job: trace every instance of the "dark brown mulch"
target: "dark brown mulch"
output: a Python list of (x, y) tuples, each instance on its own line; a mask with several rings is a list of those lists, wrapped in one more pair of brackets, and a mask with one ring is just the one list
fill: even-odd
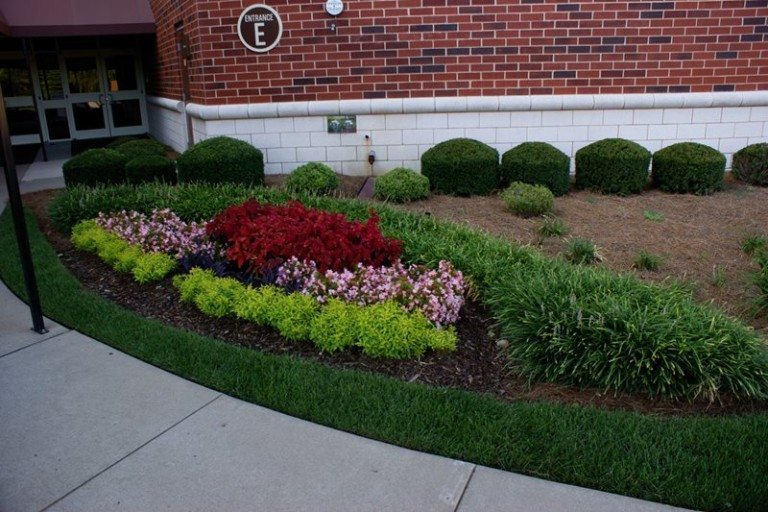
[(684, 416), (698, 414), (714, 416), (762, 411), (768, 411), (767, 402), (737, 402), (726, 396), (722, 402), (710, 403), (700, 400), (691, 403), (649, 399), (643, 396), (607, 393), (592, 389), (580, 389), (554, 384), (526, 384), (510, 365), (505, 352), (496, 342), (489, 313), (479, 303), (469, 302), (463, 309), (460, 322), (456, 326), (459, 339), (458, 350), (454, 353), (429, 353), (417, 360), (390, 360), (369, 358), (356, 349), (333, 355), (321, 353), (310, 343), (298, 343), (285, 340), (275, 331), (232, 318), (215, 319), (202, 314), (193, 306), (181, 302), (169, 278), (151, 285), (138, 285), (127, 275), (114, 272), (95, 256), (74, 250), (67, 238), (54, 230), (45, 215), (45, 207), (54, 193), (40, 192), (26, 195), (25, 204), (33, 209), (42, 229), (60, 256), (62, 262), (87, 288), (124, 307), (146, 317), (160, 320), (167, 324), (238, 345), (270, 353), (295, 355), (337, 368), (354, 369), (387, 375), (401, 380), (462, 389), (489, 394), (507, 401), (541, 401), (594, 406), (602, 408), (625, 410), (657, 415)]

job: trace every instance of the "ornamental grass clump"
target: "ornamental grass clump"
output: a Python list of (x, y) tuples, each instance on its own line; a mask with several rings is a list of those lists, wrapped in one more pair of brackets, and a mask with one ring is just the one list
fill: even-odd
[(569, 266), (551, 265), (532, 271), (519, 268), (520, 278), (501, 281), (495, 285), (490, 304), (510, 344), (510, 355), (530, 381), (547, 381), (619, 391), (677, 398), (704, 397), (713, 401), (724, 392), (740, 397), (768, 398), (768, 356), (763, 342), (751, 331), (711, 307), (695, 303), (689, 294), (675, 289), (660, 290), (630, 277), (613, 275), (594, 269)]
[(431, 322), (438, 327), (449, 325), (457, 322), (467, 288), (462, 274), (449, 261), (440, 261), (437, 269), (432, 270), (420, 265), (405, 266), (399, 261), (388, 267), (365, 266), (359, 263), (356, 268), (339, 271), (327, 270), (321, 273), (313, 262), (292, 258), (279, 268), (276, 284), (312, 296), (322, 304), (334, 299), (338, 299), (363, 306), (392, 301), (398, 304), (406, 311), (419, 311)]

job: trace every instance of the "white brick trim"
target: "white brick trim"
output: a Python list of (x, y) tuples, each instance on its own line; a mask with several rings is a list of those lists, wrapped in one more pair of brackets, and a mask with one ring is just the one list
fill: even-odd
[[(751, 91), (745, 92), (644, 94), (566, 95), (509, 96), (489, 97), (452, 97), (356, 100), (218, 105), (187, 104), (186, 109), (191, 116), (204, 120), (214, 120), (277, 117), (297, 117), (306, 116), (387, 114), (404, 113), (441, 113), (574, 110), (645, 109), (767, 106), (768, 102), (768, 91)], [(163, 98), (147, 97), (148, 102), (178, 110), (183, 103)]]

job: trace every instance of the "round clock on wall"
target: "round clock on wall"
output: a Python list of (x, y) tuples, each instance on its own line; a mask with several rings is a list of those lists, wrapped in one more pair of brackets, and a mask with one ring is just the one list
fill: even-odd
[(325, 7), (328, 14), (333, 16), (337, 16), (342, 13), (344, 8), (342, 0), (327, 0)]

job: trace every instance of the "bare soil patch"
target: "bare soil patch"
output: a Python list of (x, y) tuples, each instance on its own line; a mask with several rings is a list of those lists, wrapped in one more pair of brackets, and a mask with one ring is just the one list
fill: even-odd
[[(694, 289), (697, 301), (712, 301), (719, 308), (755, 327), (768, 337), (768, 317), (753, 315), (752, 306), (755, 290), (749, 283), (749, 275), (759, 268), (741, 249), (741, 242), (746, 236), (758, 234), (768, 237), (768, 188), (753, 187), (734, 181), (728, 176), (725, 190), (709, 196), (673, 194), (652, 190), (630, 197), (609, 196), (586, 191), (576, 191), (555, 199), (554, 215), (564, 221), (570, 231), (563, 237), (543, 237), (537, 232), (542, 222), (542, 217), (524, 219), (506, 211), (499, 196), (465, 198), (440, 195), (404, 206), (406, 210), (431, 214), (437, 217), (477, 228), (519, 243), (535, 246), (547, 255), (554, 257), (565, 253), (569, 238), (588, 238), (595, 243), (604, 261), (600, 264), (618, 272), (634, 272), (641, 280), (656, 282), (672, 279), (685, 283)], [(662, 256), (663, 262), (658, 271), (634, 270), (633, 264), (641, 250)], [(646, 212), (653, 218), (664, 217), (660, 220), (648, 220)]]
[[(544, 401), (671, 416), (705, 415), (716, 416), (768, 411), (768, 402), (739, 402), (725, 395), (720, 402), (710, 403), (703, 400), (684, 402), (657, 399), (621, 393), (608, 393), (594, 389), (580, 389), (554, 384), (526, 383), (507, 358), (506, 351), (497, 345), (490, 314), (480, 303), (468, 302), (461, 312), (461, 319), (456, 326), (459, 339), (458, 350), (454, 353), (429, 353), (417, 360), (390, 360), (369, 358), (356, 349), (334, 354), (323, 354), (310, 343), (298, 343), (285, 340), (276, 331), (233, 318), (216, 319), (204, 315), (191, 305), (182, 303), (169, 278), (155, 284), (139, 285), (130, 276), (115, 272), (94, 255), (74, 250), (68, 238), (52, 228), (46, 214), (46, 207), (56, 191), (46, 191), (24, 195), (24, 203), (34, 211), (41, 228), (59, 255), (62, 262), (80, 281), (84, 287), (142, 316), (159, 320), (174, 326), (241, 346), (270, 353), (295, 355), (337, 368), (352, 369), (383, 374), (405, 381), (462, 389), (488, 394), (506, 401)], [(437, 196), (428, 201), (408, 207), (439, 214), (440, 208), (446, 208), (444, 215), (450, 219), (448, 205), (452, 203), (481, 212), (483, 207), (493, 209), (496, 198), (463, 199)], [(471, 219), (466, 211), (452, 218), (463, 223)], [(520, 220), (505, 213), (496, 217), (507, 222)], [(521, 221), (529, 224), (528, 229), (535, 232), (535, 221)], [(510, 233), (525, 233), (525, 227), (518, 227)], [(490, 231), (487, 224), (481, 226)]]

